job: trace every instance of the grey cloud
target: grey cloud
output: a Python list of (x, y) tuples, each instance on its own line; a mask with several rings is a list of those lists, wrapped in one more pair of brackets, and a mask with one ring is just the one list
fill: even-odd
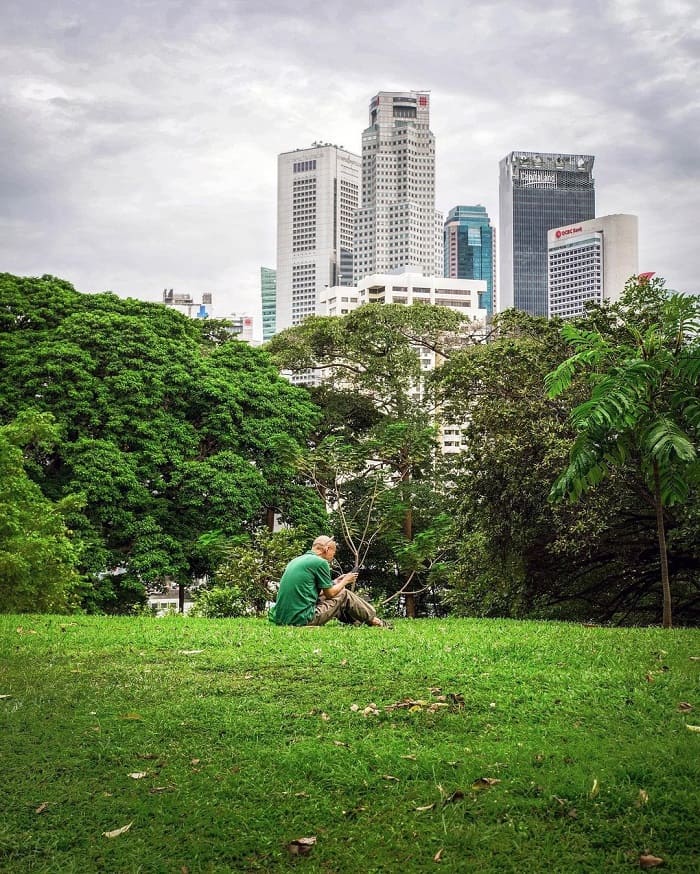
[[(218, 0), (105, 3), (100, 0), (76, 0), (59, 5), (32, 0), (7, 12), (1, 39), (7, 50), (0, 64), (0, 122), (8, 140), (0, 155), (0, 191), (5, 213), (0, 269), (65, 275), (83, 289), (149, 295), (167, 285), (210, 291), (233, 307), (256, 311), (259, 264), (274, 265), (276, 154), (318, 140), (336, 142), (358, 152), (370, 96), (384, 88), (432, 89), (432, 124), (437, 136), (440, 208), (471, 200), (483, 202), (497, 222), (497, 162), (511, 148), (594, 151), (600, 204), (617, 211), (639, 211), (647, 262), (672, 273), (675, 285), (697, 282), (698, 256), (668, 230), (669, 217), (659, 218), (658, 204), (672, 191), (676, 200), (670, 221), (680, 227), (700, 211), (695, 153), (699, 137), (697, 39), (690, 13), (673, 17), (654, 5), (642, 16), (623, 18), (616, 0), (562, 0), (555, 8), (534, 0), (466, 0), (373, 2)], [(27, 223), (36, 228), (29, 245)]]

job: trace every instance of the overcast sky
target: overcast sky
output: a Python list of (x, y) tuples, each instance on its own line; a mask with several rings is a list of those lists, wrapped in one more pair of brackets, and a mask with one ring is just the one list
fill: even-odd
[(700, 292), (700, 18), (697, 0), (432, 0), (339, 1), (335, 0), (126, 0), (112, 5), (105, 0), (2, 0), (0, 24), (0, 270), (25, 275), (55, 274), (71, 281), (79, 291), (105, 291), (157, 301), (166, 287), (200, 296), (205, 290), (213, 293), (215, 315), (246, 312), (259, 318), (259, 267), (275, 267), (276, 155), (323, 140), (359, 153), (371, 97), (380, 90), (431, 90), (431, 124), (437, 147), (437, 208), (482, 202), (498, 226), (498, 160), (513, 150), (593, 153), (598, 215), (634, 212), (640, 220), (640, 270), (655, 270), (673, 289)]

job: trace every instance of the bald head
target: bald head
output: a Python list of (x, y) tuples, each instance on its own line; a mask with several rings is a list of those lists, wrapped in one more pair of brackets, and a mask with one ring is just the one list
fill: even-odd
[(325, 559), (330, 563), (333, 560), (337, 546), (336, 542), (330, 537), (322, 535), (318, 537), (313, 541), (311, 549), (316, 554)]

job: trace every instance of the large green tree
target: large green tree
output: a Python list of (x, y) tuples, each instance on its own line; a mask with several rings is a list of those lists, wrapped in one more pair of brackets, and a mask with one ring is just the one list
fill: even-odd
[(552, 488), (552, 500), (577, 499), (586, 491), (602, 482), (614, 468), (631, 463), (637, 466), (653, 500), (657, 530), (663, 598), (663, 627), (672, 627), (672, 613), (665, 516), (667, 507), (684, 503), (700, 482), (698, 443), (700, 435), (700, 297), (665, 293), (663, 280), (638, 277), (630, 280), (619, 304), (611, 307), (613, 336), (567, 324), (561, 333), (577, 351), (546, 377), (550, 397), (556, 397), (569, 387), (577, 370), (586, 373), (591, 395), (571, 412), (571, 419), (578, 433), (571, 450), (569, 463)]
[(77, 605), (80, 579), (76, 569), (78, 553), (65, 521), (65, 512), (80, 505), (79, 497), (67, 497), (57, 504), (44, 497), (38, 485), (29, 478), (25, 468), (32, 454), (44, 454), (58, 439), (58, 430), (48, 414), (24, 413), (7, 425), (0, 428), (0, 609), (4, 612), (63, 612)]
[[(454, 521), (456, 558), (450, 578), (450, 604), (455, 611), (469, 615), (530, 616), (622, 622), (655, 621), (658, 614), (658, 552), (654, 550), (655, 507), (633, 463), (618, 468), (582, 503), (549, 503), (549, 492), (565, 464), (576, 432), (570, 418), (571, 409), (588, 396), (584, 377), (575, 378), (566, 394), (548, 398), (543, 378), (575, 351), (561, 334), (561, 322), (538, 319), (511, 310), (497, 317), (490, 342), (454, 353), (436, 375), (441, 380), (444, 408), (455, 420), (464, 419), (465, 452), (454, 458), (454, 470), (445, 472), (445, 481), (451, 484), (449, 510)], [(670, 571), (678, 598), (679, 616), (690, 623), (698, 616), (697, 582), (700, 566), (696, 531), (697, 493), (694, 500), (675, 508), (668, 518)], [(613, 337), (614, 320), (608, 308), (595, 309), (578, 324)]]
[[(164, 306), (119, 298), (111, 294), (84, 295), (54, 277), (23, 278), (0, 274), (0, 422), (28, 409), (51, 412), (62, 430), (61, 442), (29, 473), (51, 501), (79, 491), (85, 498), (85, 507), (68, 520), (81, 539), (83, 570), (95, 580), (95, 607), (121, 609), (121, 601), (137, 598), (144, 588), (168, 577), (183, 583), (212, 570), (212, 558), (201, 547), (200, 535), (213, 529), (232, 537), (256, 529), (271, 508), (284, 519), (313, 529), (326, 516), (322, 505), (311, 491), (298, 485), (288, 456), (274, 451), (279, 440), (293, 446), (303, 444), (318, 415), (306, 392), (283, 381), (265, 353), (229, 337), (224, 326), (188, 319)], [(111, 579), (104, 573), (119, 570)]]
[(313, 451), (303, 459), (308, 477), (331, 508), (351, 562), (365, 561), (375, 583), (382, 576), (388, 589), (399, 589), (408, 616), (416, 616), (419, 606), (417, 602), (415, 550), (411, 561), (404, 561), (407, 545), (421, 528), (431, 522), (419, 509), (428, 505), (417, 497), (423, 484), (431, 479), (437, 455), (437, 411), (430, 381), (421, 365), (421, 349), (444, 355), (458, 342), (466, 342), (467, 325), (461, 315), (445, 307), (370, 304), (339, 318), (314, 317), (274, 337), (266, 346), (280, 367), (295, 372), (316, 371), (323, 376), (324, 388), (317, 396), (326, 411), (324, 419), (325, 432), (318, 432)]

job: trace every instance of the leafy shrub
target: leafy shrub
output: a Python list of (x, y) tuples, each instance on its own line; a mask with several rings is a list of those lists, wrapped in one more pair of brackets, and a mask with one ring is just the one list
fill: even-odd
[(238, 586), (233, 585), (224, 587), (216, 586), (212, 588), (199, 590), (195, 597), (195, 602), (189, 615), (207, 618), (233, 618), (251, 615), (254, 611), (249, 598)]

